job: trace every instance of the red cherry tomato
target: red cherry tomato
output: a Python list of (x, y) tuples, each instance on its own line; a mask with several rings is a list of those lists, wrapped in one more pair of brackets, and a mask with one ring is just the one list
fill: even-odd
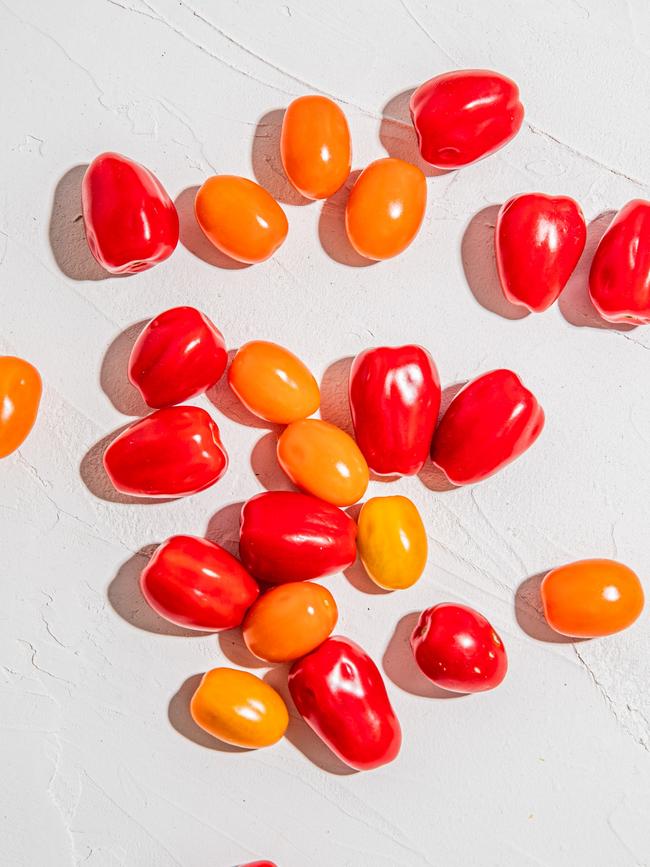
[(249, 862), (246, 864), (240, 865), (240, 867), (277, 867), (276, 863), (269, 861), (257, 861), (253, 862)]
[(331, 504), (301, 492), (263, 492), (245, 503), (242, 510), (239, 548), (242, 561), (247, 569), (257, 578), (267, 583), (275, 584), (319, 578), (345, 569), (353, 563), (356, 557), (356, 524), (347, 514)]
[(357, 356), (350, 371), (349, 399), (356, 440), (371, 469), (377, 474), (386, 475), (396, 474), (411, 475), (419, 472), (427, 458), (439, 411), (441, 392), (437, 369), (429, 353), (420, 346), (408, 345), (400, 347), (383, 347), (366, 350)]
[(451, 402), (438, 427), (433, 441), (431, 455), (433, 461), (455, 486), (477, 482), (488, 477), (517, 458), (536, 441), (544, 426), (544, 413), (533, 394), (525, 388), (517, 375), (509, 370), (501, 369), (486, 373), (464, 386)]
[(630, 202), (620, 210), (603, 236), (597, 248), (592, 262), (589, 279), (591, 300), (602, 317), (608, 321), (617, 323), (645, 324), (650, 322), (650, 201), (637, 199)]
[(258, 597), (259, 586), (237, 559), (218, 545), (202, 538), (181, 535), (171, 537), (158, 547), (141, 575), (140, 584), (143, 595), (150, 606), (162, 617), (179, 626), (206, 631), (217, 631), (234, 628), (240, 625), (248, 609)]
[(227, 469), (228, 459), (220, 439), (218, 427), (205, 410), (191, 406), (178, 406), (158, 410), (131, 425), (114, 439), (104, 454), (104, 467), (117, 491), (136, 496), (164, 498), (185, 496), (204, 490), (220, 479)]
[(493, 689), (503, 681), (507, 671), (507, 655), (501, 639), (484, 616), (467, 606), (446, 603), (436, 605), (422, 612), (417, 625), (411, 637), (411, 646), (418, 666), (431, 681), (441, 688), (455, 692), (472, 693)]
[(167, 259), (175, 249), (179, 238), (179, 222), (176, 208), (161, 183), (148, 169), (125, 157), (115, 153), (103, 153), (94, 159), (85, 173), (82, 184), (82, 208), (87, 241), (93, 256), (105, 270), (115, 274), (130, 274), (145, 270)]
[(421, 154), (424, 160), (441, 169), (458, 169), (493, 153), (510, 141), (518, 133), (523, 121), (524, 109), (520, 101), (518, 87), (512, 80), (496, 72), (472, 69), (453, 71), (436, 76), (423, 84), (413, 93), (410, 103), (411, 116), (417, 135)]
[(376, 665), (363, 649), (347, 638), (336, 636), (328, 639), (315, 650), (292, 666), (289, 676), (289, 690), (299, 713), (335, 754), (350, 766), (358, 770), (370, 770), (390, 762), (398, 755), (401, 744), (401, 729), (388, 697), (382, 677)]
[(578, 203), (568, 197), (552, 197), (537, 192), (513, 197), (501, 207), (496, 223), (495, 242), (497, 263), (500, 281), (505, 296), (511, 303), (523, 306), (534, 312), (544, 311), (557, 300), (578, 262), (586, 243), (586, 228), (584, 216)]

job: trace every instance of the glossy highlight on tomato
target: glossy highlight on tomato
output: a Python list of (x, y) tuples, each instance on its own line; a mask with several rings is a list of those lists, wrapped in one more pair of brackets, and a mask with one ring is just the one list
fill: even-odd
[(358, 531), (357, 544), (359, 556), (370, 578), (379, 586), (387, 590), (405, 589), (415, 584), (423, 573), (427, 561), (428, 545), (426, 532), (417, 508), (408, 498), (401, 496), (372, 497), (364, 503), (358, 518)]
[(28, 436), (36, 420), (42, 393), (42, 383), (40, 375), (34, 366), (23, 359), (12, 356), (0, 356), (0, 459), (6, 457), (18, 449)]

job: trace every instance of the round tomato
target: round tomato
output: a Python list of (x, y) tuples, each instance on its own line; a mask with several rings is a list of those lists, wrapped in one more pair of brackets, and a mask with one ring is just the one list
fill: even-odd
[(359, 515), (357, 544), (359, 555), (370, 578), (378, 585), (387, 590), (404, 589), (413, 585), (420, 577), (426, 564), (428, 547), (426, 532), (417, 508), (408, 498), (402, 496), (372, 497), (363, 506)]
[(42, 383), (38, 371), (28, 361), (12, 356), (0, 356), (0, 458), (4, 458), (19, 448), (30, 432), (36, 420), (42, 392)]

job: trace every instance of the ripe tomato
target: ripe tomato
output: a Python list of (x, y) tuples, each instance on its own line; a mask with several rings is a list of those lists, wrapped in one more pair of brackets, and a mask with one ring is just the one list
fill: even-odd
[(0, 356), (0, 458), (4, 458), (19, 448), (29, 434), (36, 420), (42, 392), (42, 384), (40, 376), (35, 367), (21, 358), (10, 356)]
[(408, 498), (402, 496), (372, 497), (363, 506), (359, 515), (357, 544), (359, 555), (370, 578), (379, 586), (388, 590), (404, 589), (413, 585), (420, 577), (426, 564), (428, 548), (426, 532), (417, 508)]

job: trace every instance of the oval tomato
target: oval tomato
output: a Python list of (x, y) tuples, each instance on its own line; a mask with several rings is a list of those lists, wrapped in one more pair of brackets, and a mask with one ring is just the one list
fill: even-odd
[(0, 356), (0, 458), (4, 458), (18, 449), (28, 436), (36, 420), (42, 392), (42, 380), (35, 367), (23, 359), (12, 356)]
[(413, 585), (420, 577), (426, 565), (428, 548), (426, 532), (417, 508), (408, 498), (402, 496), (372, 497), (362, 507), (358, 520), (358, 537), (357, 542), (359, 555), (370, 578), (379, 586), (388, 590), (404, 589)]

